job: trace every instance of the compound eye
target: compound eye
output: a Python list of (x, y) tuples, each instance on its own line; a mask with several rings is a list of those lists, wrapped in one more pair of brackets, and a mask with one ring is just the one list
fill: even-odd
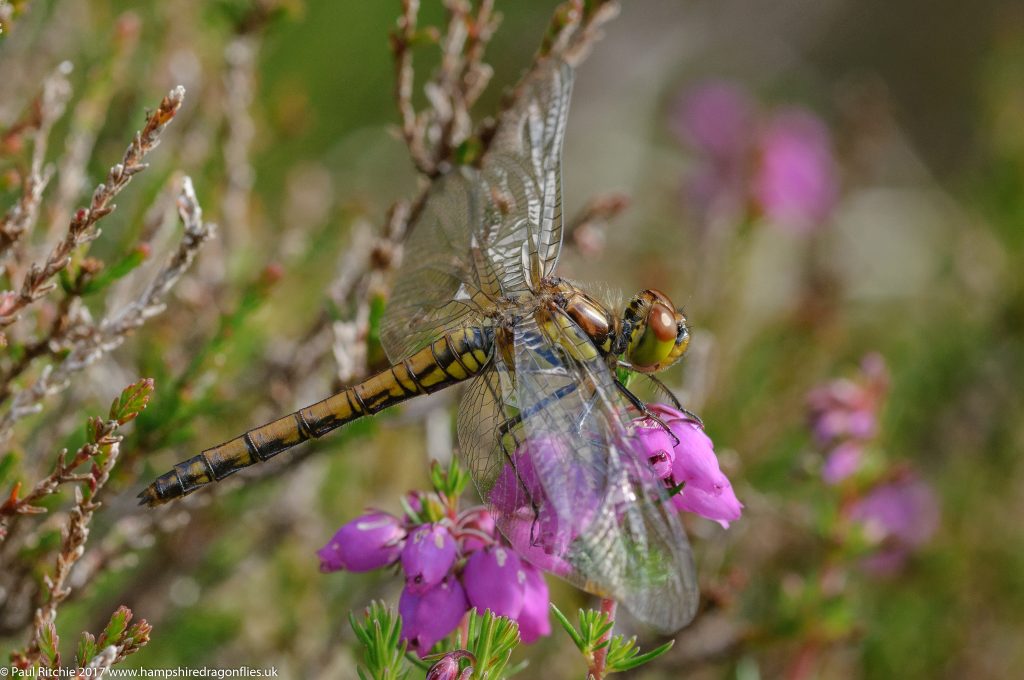
[(678, 332), (677, 324), (675, 314), (671, 308), (661, 303), (655, 303), (652, 306), (647, 319), (649, 329), (653, 331), (656, 337), (659, 342), (670, 341), (674, 341)]
[(654, 303), (648, 313), (642, 331), (636, 335), (636, 339), (631, 345), (628, 355), (630, 362), (639, 369), (653, 369), (668, 357), (675, 345), (678, 332), (677, 320), (672, 309), (659, 301)]

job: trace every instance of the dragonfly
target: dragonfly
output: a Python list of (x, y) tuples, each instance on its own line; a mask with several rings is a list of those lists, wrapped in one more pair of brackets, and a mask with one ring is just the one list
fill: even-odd
[(622, 380), (623, 375), (651, 376), (684, 356), (690, 337), (685, 315), (664, 294), (652, 289), (636, 294), (620, 313), (554, 271), (562, 244), (561, 157), (574, 73), (567, 63), (552, 58), (528, 75), (517, 102), (504, 114), (480, 166), (457, 167), (435, 182), (413, 226), (379, 330), (390, 367), (328, 398), (252, 430), (179, 463), (139, 494), (142, 504), (154, 506), (188, 494), (301, 443), (416, 396), (468, 382), (460, 403), (456, 428), (460, 454), (504, 537), (528, 560), (588, 592), (621, 602), (636, 618), (663, 632), (674, 632), (693, 619), (700, 601), (692, 552), (670, 497), (674, 490), (656, 478), (638, 443), (633, 422), (643, 414), (654, 417)]

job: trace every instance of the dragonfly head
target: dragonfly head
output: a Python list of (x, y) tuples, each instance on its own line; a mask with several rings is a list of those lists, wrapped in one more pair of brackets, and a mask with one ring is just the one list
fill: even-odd
[(621, 345), (627, 361), (639, 372), (652, 373), (662, 370), (676, 362), (686, 351), (690, 338), (685, 316), (682, 311), (676, 309), (669, 298), (665, 294), (652, 288), (639, 293), (631, 300), (624, 313), (623, 318)]

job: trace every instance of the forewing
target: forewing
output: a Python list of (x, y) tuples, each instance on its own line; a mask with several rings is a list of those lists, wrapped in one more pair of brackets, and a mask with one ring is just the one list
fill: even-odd
[[(554, 271), (561, 245), (563, 223), (561, 201), (561, 163), (565, 131), (573, 80), (573, 69), (562, 60), (550, 59), (536, 70), (523, 85), (514, 107), (505, 112), (483, 165), (483, 175), (490, 185), (499, 191), (506, 191), (515, 199), (516, 209), (510, 212), (502, 228), (515, 242), (520, 251), (509, 254), (510, 260), (505, 269), (520, 275), (527, 274), (536, 281)], [(508, 285), (516, 286), (519, 282), (509, 280)], [(510, 266), (517, 260), (518, 268)]]
[(474, 233), (482, 226), (486, 213), (478, 171), (463, 167), (436, 181), (405, 245), (403, 260), (381, 323), (381, 341), (390, 359), (398, 361), (412, 354), (450, 330), (467, 325), (479, 324), (485, 309), (491, 304), (490, 298), (497, 289), (496, 275), (477, 249), (474, 254)]
[[(592, 593), (618, 600), (640, 619), (665, 632), (677, 630), (694, 617), (699, 597), (691, 552), (684, 532), (664, 488), (640, 454), (629, 428), (627, 406), (614, 387), (612, 374), (587, 336), (564, 316), (542, 325), (528, 318), (514, 331), (513, 373), (496, 350), (490, 379), (476, 381), (464, 399), (458, 436), (470, 470), (500, 529), (521, 554), (534, 563)], [(503, 421), (514, 424), (505, 436), (500, 432)]]
[(528, 294), (540, 277), (553, 271), (561, 241), (560, 160), (572, 78), (570, 66), (552, 60), (529, 78), (515, 106), (505, 113), (482, 168), (458, 167), (436, 182), (406, 244), (404, 257), (381, 326), (381, 339), (391, 361), (401, 360), (453, 328), (483, 323), (487, 311), (502, 297)]

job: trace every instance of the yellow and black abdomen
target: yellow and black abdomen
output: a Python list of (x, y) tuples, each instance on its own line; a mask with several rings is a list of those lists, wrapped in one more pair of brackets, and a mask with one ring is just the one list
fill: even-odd
[(466, 328), (450, 332), (418, 352), (385, 370), (324, 400), (248, 432), (175, 465), (171, 471), (162, 475), (139, 494), (140, 504), (154, 506), (188, 494), (205, 485), (222, 479), (241, 469), (266, 460), (306, 440), (319, 437), (358, 418), (375, 413), (414, 396), (431, 393), (472, 377), (481, 371), (488, 361), (493, 343), (493, 331), (488, 328)]

